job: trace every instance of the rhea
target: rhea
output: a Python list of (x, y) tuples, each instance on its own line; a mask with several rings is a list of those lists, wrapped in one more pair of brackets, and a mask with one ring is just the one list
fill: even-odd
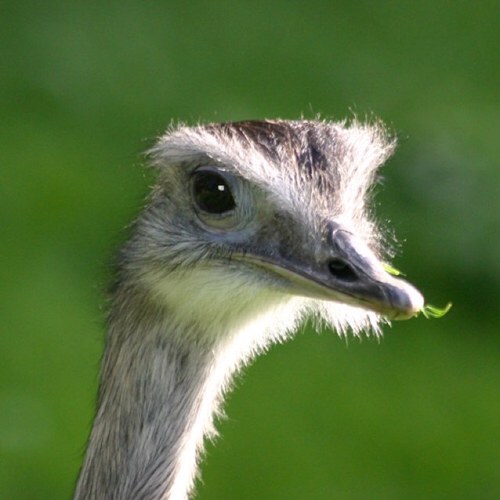
[(102, 361), (97, 409), (75, 495), (75, 499), (186, 499), (192, 492), (204, 439), (215, 435), (213, 420), (220, 411), (222, 398), (237, 370), (274, 342), (290, 337), (306, 316), (312, 316), (341, 333), (368, 331), (379, 335), (382, 322), (413, 317), (423, 306), (423, 298), (414, 287), (386, 271), (384, 242), (368, 203), (378, 170), (396, 146), (381, 124), (341, 123), (278, 120), (274, 121), (248, 121), (173, 128), (160, 138), (149, 154), (151, 164), (157, 171), (157, 180), (119, 256), (116, 281), (112, 293), (105, 350)]

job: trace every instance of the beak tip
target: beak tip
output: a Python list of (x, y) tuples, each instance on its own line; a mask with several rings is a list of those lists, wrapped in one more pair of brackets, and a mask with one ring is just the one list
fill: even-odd
[(424, 297), (416, 288), (408, 283), (403, 282), (405, 286), (401, 287), (399, 296), (401, 300), (396, 314), (393, 319), (398, 320), (409, 319), (417, 315), (421, 311), (424, 306)]

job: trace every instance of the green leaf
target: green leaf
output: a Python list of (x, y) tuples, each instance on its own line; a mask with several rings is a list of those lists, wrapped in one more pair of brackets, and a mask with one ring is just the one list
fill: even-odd
[(385, 263), (382, 263), (384, 270), (388, 273), (395, 276), (404, 276), (404, 274), (400, 271), (389, 264), (384, 262)]
[(439, 308), (435, 306), (429, 304), (425, 305), (424, 306), (421, 311), (425, 318), (429, 319), (432, 318), (440, 318), (443, 316), (448, 313), (452, 306), (452, 302), (450, 302), (443, 308)]

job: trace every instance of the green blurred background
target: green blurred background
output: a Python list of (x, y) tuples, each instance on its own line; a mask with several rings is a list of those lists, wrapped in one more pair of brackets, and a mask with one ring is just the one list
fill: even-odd
[(437, 306), (453, 300), (453, 310), (442, 320), (417, 319), (387, 328), (383, 340), (344, 341), (327, 331), (318, 336), (307, 329), (286, 345), (277, 346), (244, 371), (226, 405), (227, 419), (219, 424), (221, 435), (215, 446), (209, 444), (197, 490), (199, 499), (471, 499), (500, 498), (498, 364), (499, 352), (500, 228), (498, 3), (494, 1), (320, 1), (254, 2), (108, 1), (2, 1), (0, 21), (0, 194), (1, 233), (0, 299), (0, 499), (65, 499), (70, 498), (93, 413), (105, 311), (104, 289), (109, 279), (108, 262), (123, 237), (123, 229), (140, 206), (152, 178), (141, 169), (141, 154), (172, 120), (190, 123), (270, 117), (292, 118), (322, 116), (329, 119), (376, 114), (400, 136), (400, 148), (384, 170), (385, 182), (377, 197), (378, 213), (394, 227), (403, 249), (394, 262)]

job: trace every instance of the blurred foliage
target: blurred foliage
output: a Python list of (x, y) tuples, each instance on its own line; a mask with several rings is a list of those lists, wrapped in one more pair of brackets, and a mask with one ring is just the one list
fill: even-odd
[(379, 116), (400, 136), (400, 148), (384, 171), (385, 183), (376, 200), (381, 221), (389, 220), (404, 248), (394, 262), (437, 306), (453, 300), (454, 309), (440, 321), (415, 320), (392, 325), (382, 341), (340, 340), (330, 333), (298, 335), (294, 341), (276, 347), (246, 370), (229, 399), (216, 446), (209, 445), (198, 489), (198, 499), (344, 499), (500, 498), (498, 352), (500, 268), (499, 183), (498, 3), (491, 1), (346, 1), (188, 2), (174, 1), (44, 2), (3, 0), (0, 21), (0, 130), (1, 298), (0, 371), (0, 499), (69, 499), (78, 470), (93, 411), (105, 307), (102, 290), (109, 279), (108, 262), (152, 180), (141, 168), (141, 154), (171, 121), (197, 122), (269, 117), (322, 117)]

